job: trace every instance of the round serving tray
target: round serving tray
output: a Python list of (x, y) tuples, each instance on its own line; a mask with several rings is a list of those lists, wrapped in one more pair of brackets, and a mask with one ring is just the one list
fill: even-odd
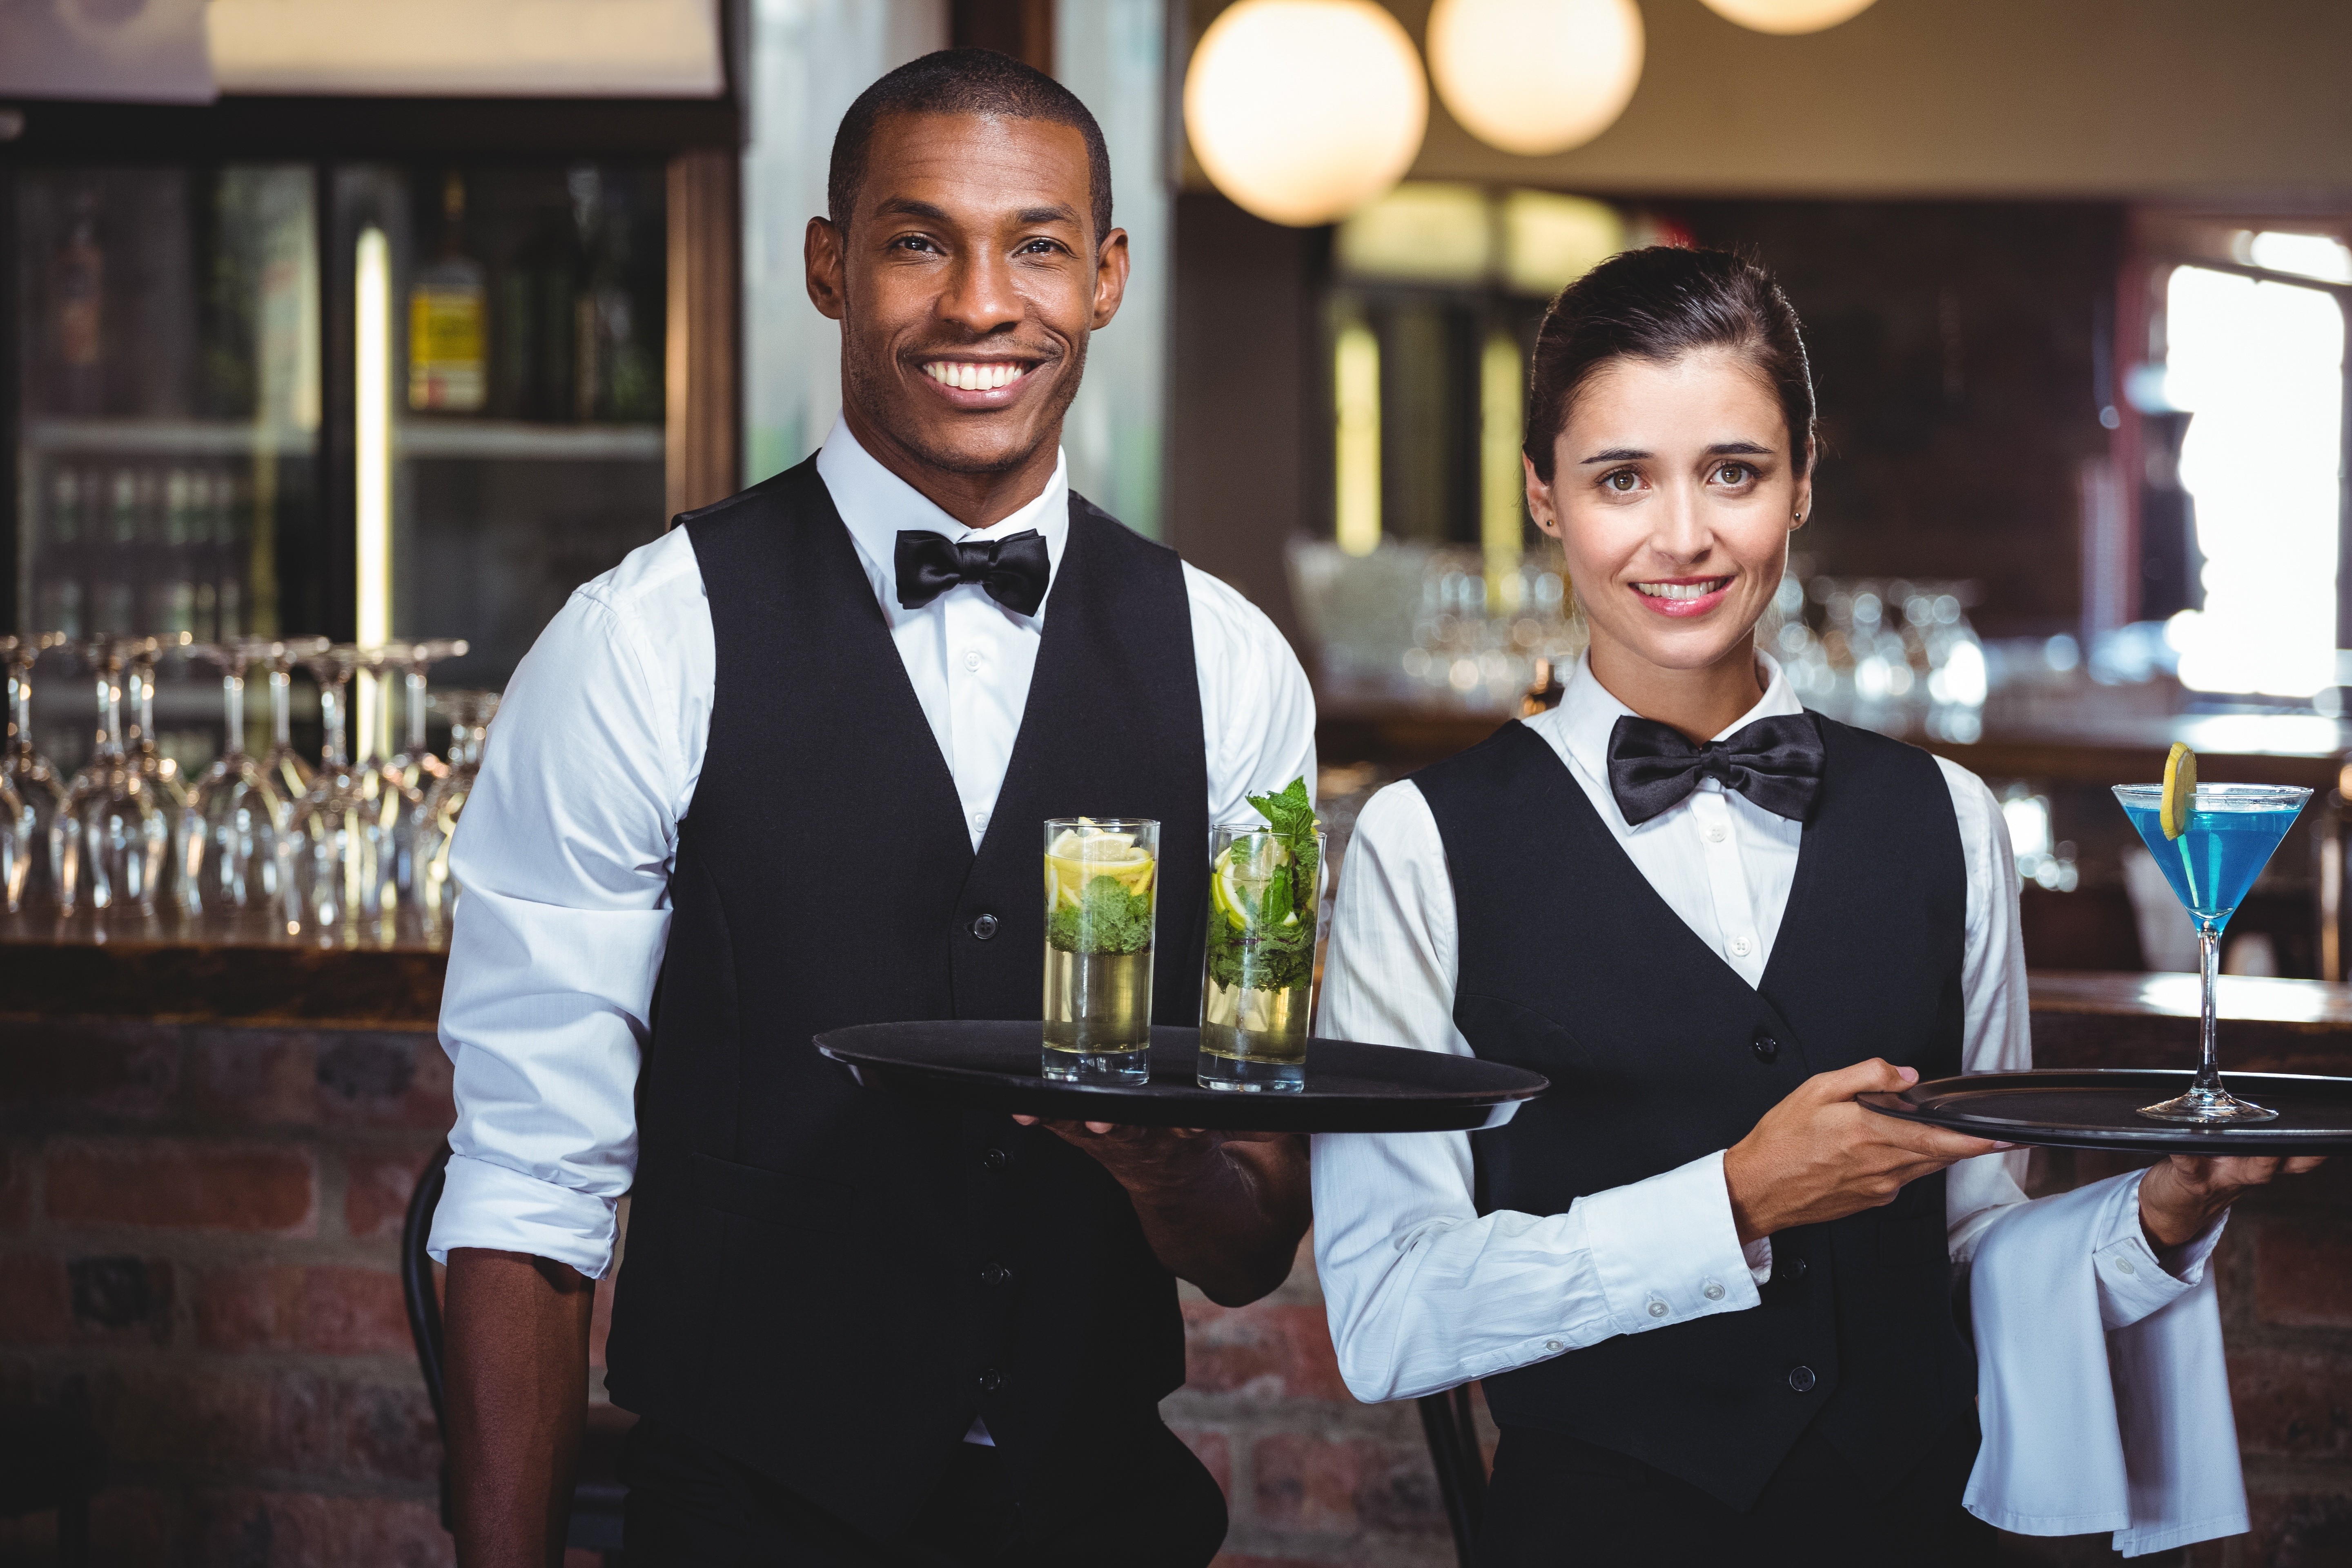
[(1035, 1022), (941, 1021), (877, 1024), (841, 1028), (815, 1037), (815, 1047), (866, 1088), (919, 1100), (1055, 1119), (1223, 1131), (1306, 1132), (1472, 1131), (1506, 1120), (1510, 1108), (1549, 1089), (1546, 1078), (1502, 1064), (1427, 1051), (1322, 1038), (1309, 1040), (1306, 1088), (1301, 1091), (1247, 1093), (1205, 1089), (1196, 1082), (1197, 1028), (1156, 1026), (1151, 1031), (1151, 1077), (1144, 1085), (1104, 1086), (1063, 1082), (1040, 1076), (1041, 1026)]
[(2240, 1097), (2281, 1112), (2274, 1121), (2215, 1128), (2165, 1124), (2137, 1116), (2137, 1110), (2181, 1093), (2193, 1075), (2186, 1071), (2108, 1069), (1991, 1073), (1924, 1081), (1903, 1090), (1863, 1093), (1860, 1102), (1883, 1114), (2007, 1142), (2059, 1147), (2116, 1149), (2159, 1153), (2257, 1155), (2320, 1154), (2352, 1150), (2352, 1078), (2236, 1072), (2223, 1074), (2224, 1086)]

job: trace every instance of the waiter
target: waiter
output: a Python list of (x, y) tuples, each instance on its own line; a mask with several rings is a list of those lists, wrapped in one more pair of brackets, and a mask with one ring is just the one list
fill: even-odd
[(1284, 1279), (1307, 1218), (1303, 1142), (1066, 1126), (912, 1105), (850, 1088), (809, 1046), (813, 1033), (873, 1020), (1040, 1016), (1040, 822), (1056, 815), (1150, 816), (1164, 824), (1158, 1022), (1193, 1022), (1210, 824), (1249, 815), (1244, 797), (1313, 773), (1311, 694), (1272, 625), (1231, 590), (1124, 529), (1068, 489), (1057, 438), (1094, 331), (1112, 321), (1129, 268), (1099, 128), (1052, 79), (992, 52), (931, 54), (874, 83), (838, 129), (824, 216), (807, 226), (807, 290), (841, 329), (843, 416), (812, 460), (698, 513), (574, 595), (514, 676), (454, 860), (462, 887), (442, 1022), (459, 1111), (431, 1250), (448, 1263), (450, 1467), (460, 1561), (511, 1568), (555, 1562), (583, 1415), (592, 1286), (614, 1263), (617, 1199), (633, 1198), (608, 1355), (611, 1396), (642, 1417), (628, 1440), (626, 1548), (632, 1564), (1206, 1563), (1224, 1532), (1218, 1490), (1155, 1412), (1184, 1375), (1173, 1276), (1229, 1304), (1255, 1300)]

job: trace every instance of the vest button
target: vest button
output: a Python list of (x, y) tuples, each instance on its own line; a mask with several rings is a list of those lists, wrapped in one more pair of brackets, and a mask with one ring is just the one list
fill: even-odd
[(1008, 1381), (1007, 1375), (996, 1368), (988, 1368), (982, 1372), (977, 1380), (981, 1393), (992, 1394), (1001, 1391)]
[(1791, 1283), (1803, 1279), (1807, 1271), (1807, 1261), (1801, 1257), (1796, 1257), (1790, 1260), (1783, 1277)]
[(1777, 1039), (1759, 1026), (1756, 1031), (1751, 1041), (1751, 1049), (1759, 1061), (1768, 1065), (1773, 1063), (1777, 1058), (1780, 1047)]
[(1002, 1148), (991, 1148), (981, 1155), (980, 1162), (983, 1170), (992, 1173), (1003, 1172), (1009, 1164), (1009, 1154)]
[(1013, 1276), (1013, 1270), (1008, 1266), (1000, 1262), (987, 1265), (980, 1271), (980, 1279), (985, 1286), (1001, 1287), (1010, 1282)]
[(991, 939), (996, 934), (1000, 925), (999, 918), (992, 913), (982, 913), (972, 921), (970, 929), (974, 937), (983, 942)]
[(1793, 1392), (1801, 1394), (1811, 1392), (1817, 1384), (1816, 1373), (1808, 1366), (1800, 1364), (1790, 1370), (1787, 1380), (1790, 1387)]

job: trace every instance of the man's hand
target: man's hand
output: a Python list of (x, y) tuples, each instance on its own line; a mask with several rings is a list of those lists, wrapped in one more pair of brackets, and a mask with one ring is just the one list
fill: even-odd
[[(1045, 1127), (1096, 1158), (1127, 1190), (1157, 1258), (1171, 1272), (1190, 1280), (1221, 1306), (1242, 1306), (1272, 1291), (1286, 1278), (1310, 1218), (1307, 1141), (1302, 1135), (1133, 1127), (1105, 1122), (1045, 1121)], [(1022, 1125), (1037, 1125), (1039, 1118), (1014, 1117)]]
[(1794, 1226), (1826, 1222), (1891, 1202), (1906, 1184), (1964, 1159), (1995, 1152), (2005, 1145), (1879, 1114), (1853, 1102), (1859, 1092), (1899, 1090), (1916, 1081), (1917, 1072), (1874, 1058), (1809, 1079), (1777, 1105), (1725, 1157), (1725, 1175), (1739, 1239), (1744, 1243)]
[(2141, 1226), (2149, 1243), (2159, 1248), (2178, 1247), (2199, 1236), (2245, 1191), (2269, 1183), (2281, 1174), (2302, 1174), (2324, 1163), (2325, 1156), (2279, 1157), (2211, 1157), (2175, 1155), (2152, 1166), (2140, 1184), (2139, 1194)]
[(585, 1416), (588, 1338), (594, 1284), (566, 1265), (518, 1253), (457, 1247), (450, 1252), (446, 1283), (448, 1457), (457, 1552), (461, 1568), (553, 1568), (562, 1561), (573, 1476)]

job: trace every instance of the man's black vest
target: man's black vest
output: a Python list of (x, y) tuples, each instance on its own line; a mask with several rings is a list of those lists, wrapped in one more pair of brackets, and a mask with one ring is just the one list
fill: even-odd
[[(1459, 915), (1456, 1023), (1477, 1055), (1544, 1072), (1555, 1087), (1502, 1128), (1473, 1137), (1478, 1209), (1561, 1214), (1577, 1197), (1648, 1178), (1736, 1142), (1806, 1077), (1878, 1056), (1935, 1079), (1959, 1071), (1966, 871), (1948, 789), (1928, 753), (1817, 717), (1826, 749), (1825, 774), (1760, 990), (1749, 986), (1668, 907), (1631, 860), (1549, 743), (1516, 722), (1476, 748), (1415, 775), (1442, 835)], [(1913, 1182), (1889, 1206), (1772, 1236), (1773, 1270), (1760, 1306), (1623, 1336), (1484, 1381), (1497, 1422), (1551, 1429), (1647, 1462), (1738, 1508), (1749, 1507), (1798, 1437), (1814, 1421), (1860, 1475), (1882, 1489), (1897, 1481), (1974, 1394), (1973, 1361), (1949, 1310), (1943, 1176)]]
[(1156, 1021), (1195, 1019), (1206, 882), (1207, 767), (1187, 593), (1176, 554), (1133, 534), (1075, 495), (1020, 731), (977, 856), (950, 777), (844, 524), (812, 461), (684, 520), (710, 602), (717, 678), (705, 763), (677, 847), (669, 936), (638, 1088), (639, 1158), (607, 1361), (614, 1402), (688, 1432), (882, 1539), (905, 1529), (977, 1414), (984, 1417), (1032, 1517), (1055, 1513), (1057, 1475), (1101, 1433), (1133, 1429), (1185, 1375), (1177, 1299), (1120, 1185), (1084, 1152), (1007, 1117), (917, 1105), (853, 1087), (810, 1046), (813, 1034), (854, 1023), (948, 1018), (1036, 1019), (1043, 1005), (1042, 820), (1080, 814), (1157, 818), (1162, 825)]

